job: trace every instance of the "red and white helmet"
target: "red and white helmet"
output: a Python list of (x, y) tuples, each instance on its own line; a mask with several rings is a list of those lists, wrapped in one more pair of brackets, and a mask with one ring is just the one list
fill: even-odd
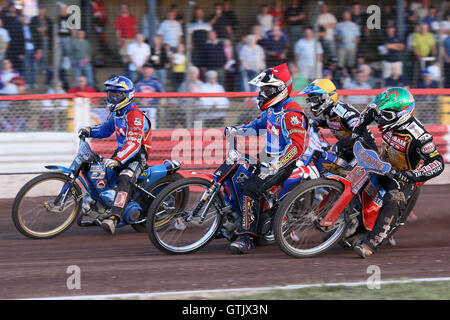
[(292, 90), (292, 77), (285, 62), (283, 64), (267, 69), (262, 72), (248, 83), (260, 87), (260, 92), (257, 99), (258, 101), (258, 106), (261, 111), (273, 106), (288, 98)]

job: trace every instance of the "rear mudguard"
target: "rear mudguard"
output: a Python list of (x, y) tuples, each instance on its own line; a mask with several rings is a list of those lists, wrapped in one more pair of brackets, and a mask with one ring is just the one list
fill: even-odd
[(147, 179), (146, 188), (148, 188), (152, 185), (157, 181), (166, 176), (170, 175), (175, 172), (180, 168), (180, 163), (175, 160), (173, 161), (165, 160), (163, 164), (150, 167), (140, 174), (138, 180)]

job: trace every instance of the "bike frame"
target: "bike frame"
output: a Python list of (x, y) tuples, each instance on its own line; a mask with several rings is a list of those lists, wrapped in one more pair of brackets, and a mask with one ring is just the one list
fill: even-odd
[[(344, 190), (341, 196), (328, 213), (320, 222), (321, 227), (328, 227), (333, 225), (347, 206), (358, 193), (363, 190), (360, 200), (362, 200), (362, 208), (363, 218), (366, 228), (371, 230), (380, 210), (382, 204), (381, 199), (384, 194), (382, 189), (379, 186), (376, 180), (376, 176), (371, 176), (372, 174), (383, 175), (389, 173), (391, 166), (390, 164), (381, 160), (376, 152), (372, 150), (365, 149), (358, 140), (354, 147), (354, 155), (357, 160), (357, 164), (351, 172), (346, 177), (330, 174), (325, 174), (326, 178), (339, 181), (344, 185)], [(378, 188), (376, 194), (372, 191)]]
[[(280, 201), (285, 197), (290, 190), (304, 180), (310, 178), (317, 178), (332, 166), (342, 166), (348, 164), (334, 154), (327, 152), (329, 145), (319, 135), (318, 131), (314, 128), (310, 126), (308, 145), (301, 159), (297, 160), (297, 167), (285, 181), (280, 185), (271, 188), (270, 192), (273, 196), (273, 200)], [(223, 189), (225, 196), (225, 205), (230, 206), (233, 211), (239, 214), (242, 214), (243, 203), (242, 184), (254, 174), (258, 167), (258, 161), (256, 165), (250, 164), (251, 157), (247, 155), (243, 155), (244, 162), (240, 163), (236, 162), (229, 163), (225, 162), (213, 173), (197, 171), (192, 171), (191, 174), (204, 174), (208, 176), (213, 186), (210, 190), (206, 190), (197, 208), (201, 208), (208, 199), (208, 204), (202, 212), (201, 217), (206, 213), (217, 192)], [(268, 210), (272, 208), (273, 204), (270, 199), (263, 197), (260, 204), (261, 210)], [(315, 150), (321, 152), (321, 157), (313, 162)], [(232, 151), (237, 152), (236, 147), (236, 141), (229, 144), (233, 146)], [(215, 190), (215, 193), (211, 195)]]
[[(81, 141), (78, 154), (69, 168), (57, 165), (51, 165), (45, 166), (46, 169), (58, 171), (69, 176), (72, 180), (64, 185), (60, 193), (64, 198), (71, 184), (78, 183), (82, 185), (91, 198), (99, 202), (106, 208), (110, 208), (113, 203), (117, 186), (117, 181), (118, 173), (113, 169), (106, 169), (102, 162), (102, 158), (91, 151), (89, 144), (85, 141)], [(155, 182), (171, 174), (180, 168), (180, 162), (165, 160), (163, 164), (146, 168), (140, 175), (135, 183), (136, 191), (134, 199), (131, 199), (127, 207), (124, 212), (124, 219), (116, 226), (119, 227), (129, 224), (127, 220), (127, 213), (131, 210), (140, 209), (140, 205), (133, 201), (143, 194), (149, 197), (154, 197), (146, 189), (150, 188)], [(137, 221), (133, 223), (138, 223), (141, 221)]]

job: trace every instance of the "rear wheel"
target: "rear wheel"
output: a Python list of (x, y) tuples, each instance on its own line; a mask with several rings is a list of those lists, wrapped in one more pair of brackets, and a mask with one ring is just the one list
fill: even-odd
[(320, 221), (324, 218), (340, 197), (344, 189), (342, 183), (332, 180), (323, 178), (319, 178), (302, 183), (291, 191), (281, 203), (274, 220), (274, 232), (276, 241), (281, 250), (292, 257), (299, 258), (313, 257), (323, 253), (334, 247), (342, 238), (345, 232), (350, 205), (346, 207), (333, 226), (326, 227), (320, 226)]
[(68, 176), (61, 173), (45, 173), (34, 178), (24, 185), (18, 193), (13, 203), (12, 214), (13, 221), (17, 230), (28, 237), (36, 239), (43, 239), (55, 237), (68, 229), (74, 222), (81, 209), (81, 188), (76, 184), (72, 184), (71, 180)]
[(172, 254), (187, 254), (195, 252), (207, 245), (215, 236), (222, 224), (223, 217), (219, 209), (224, 206), (222, 197), (220, 192), (215, 192), (214, 198), (211, 198), (211, 204), (202, 219), (201, 215), (207, 207), (209, 201), (201, 201), (203, 195), (212, 185), (210, 181), (200, 178), (187, 178), (182, 180), (172, 183), (159, 193), (152, 203), (148, 211), (147, 224), (147, 233), (150, 239), (157, 249), (165, 253)]
[[(185, 178), (181, 174), (176, 172), (157, 181), (148, 188), (147, 190), (150, 194), (154, 196), (154, 197), (143, 194), (135, 200), (141, 206), (143, 214), (142, 213), (142, 218), (144, 218), (151, 204), (156, 197), (165, 187), (174, 182)], [(130, 225), (135, 231), (140, 232), (146, 232), (146, 221)]]

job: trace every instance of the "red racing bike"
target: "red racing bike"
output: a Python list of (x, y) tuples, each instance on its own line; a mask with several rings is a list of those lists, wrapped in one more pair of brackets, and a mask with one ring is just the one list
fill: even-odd
[[(354, 145), (356, 165), (345, 177), (333, 174), (325, 174), (322, 178), (306, 181), (293, 189), (281, 203), (275, 216), (273, 229), (276, 241), (281, 250), (292, 257), (299, 258), (313, 257), (328, 251), (339, 243), (350, 246), (349, 238), (354, 235), (358, 224), (362, 220), (365, 230), (372, 230), (382, 205), (385, 191), (378, 183), (377, 175), (386, 175), (395, 181), (390, 164), (381, 160), (376, 152), (364, 148), (359, 140)], [(417, 183), (408, 198), (406, 207), (401, 210), (398, 220), (391, 234), (395, 233), (400, 226), (404, 224), (418, 197), (422, 183)]]

